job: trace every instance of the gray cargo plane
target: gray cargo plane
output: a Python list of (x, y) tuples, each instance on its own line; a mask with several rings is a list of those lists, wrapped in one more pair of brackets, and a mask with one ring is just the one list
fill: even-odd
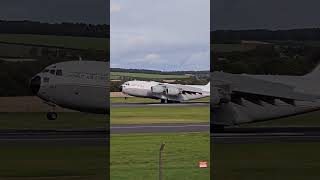
[(177, 103), (188, 100), (198, 99), (210, 96), (210, 82), (206, 85), (187, 85), (175, 84), (163, 83), (152, 81), (138, 81), (129, 81), (124, 83), (121, 87), (123, 93), (133, 96), (138, 97), (148, 98), (155, 99), (160, 99), (162, 103)]
[(33, 94), (44, 100), (48, 105), (52, 106), (52, 111), (47, 113), (47, 118), (54, 121), (57, 117), (57, 113), (53, 111), (56, 105), (66, 108), (84, 112), (104, 114), (108, 113), (109, 103), (109, 98), (107, 86), (108, 84), (108, 74), (107, 69), (109, 68), (107, 62), (93, 61), (70, 61), (66, 62), (63, 62), (51, 65), (47, 67), (41, 72), (34, 76), (30, 81), (30, 87)]
[(320, 110), (320, 86), (319, 82), (320, 74), (320, 64), (310, 73), (303, 76), (266, 75), (231, 74), (222, 72), (213, 72), (211, 75), (213, 84), (212, 85), (211, 107), (213, 118), (211, 122), (216, 129), (221, 129), (225, 126), (229, 126), (268, 120), (284, 117)]

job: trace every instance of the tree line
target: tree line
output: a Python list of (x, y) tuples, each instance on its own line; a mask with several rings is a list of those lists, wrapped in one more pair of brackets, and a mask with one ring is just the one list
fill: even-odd
[(46, 35), (69, 36), (76, 36), (91, 37), (108, 38), (110, 34), (110, 29), (109, 31), (110, 26), (106, 24), (102, 24), (94, 25), (96, 24), (74, 23), (65, 23), (67, 22), (59, 23), (47, 23), (32, 21), (10, 21), (0, 20), (0, 33), (13, 34), (29, 34)]
[(320, 28), (309, 28), (305, 29), (301, 29), (279, 30), (268, 30), (264, 29), (248, 30), (221, 30), (211, 31), (211, 43), (239, 43), (239, 41), (244, 40), (264, 41), (271, 40), (288, 41), (286, 40), (303, 41), (315, 41), (320, 40)]

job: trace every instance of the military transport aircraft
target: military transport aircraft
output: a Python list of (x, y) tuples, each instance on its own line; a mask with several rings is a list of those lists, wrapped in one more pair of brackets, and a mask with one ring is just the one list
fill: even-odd
[(138, 81), (130, 81), (126, 82), (121, 86), (122, 92), (131, 96), (147, 98), (156, 99), (160, 99), (162, 103), (178, 103), (182, 101), (197, 99), (206, 97), (210, 96), (210, 82), (206, 85), (187, 85), (175, 84), (163, 83), (152, 81)]
[(213, 129), (223, 129), (224, 126), (228, 126), (274, 119), (320, 110), (320, 85), (319, 81), (320, 75), (320, 64), (310, 73), (303, 76), (266, 75), (231, 74), (222, 72), (212, 72), (211, 75), (212, 86), (211, 91), (211, 108)]
[(48, 105), (52, 106), (52, 111), (47, 113), (47, 118), (54, 121), (57, 117), (57, 113), (53, 111), (56, 105), (66, 108), (86, 112), (102, 114), (106, 114), (108, 112), (109, 104), (109, 98), (107, 86), (109, 82), (107, 69), (109, 68), (107, 62), (93, 61), (83, 61), (70, 61), (54, 64), (47, 67), (41, 72), (34, 76), (30, 81), (30, 87), (33, 94), (44, 100)]

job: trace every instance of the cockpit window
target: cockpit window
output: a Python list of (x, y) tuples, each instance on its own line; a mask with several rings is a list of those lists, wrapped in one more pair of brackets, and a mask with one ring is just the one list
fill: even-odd
[(62, 70), (57, 70), (56, 73), (57, 76), (62, 76)]
[(46, 73), (49, 72), (49, 69), (44, 69), (42, 72)]
[(50, 74), (56, 75), (55, 74), (55, 70), (50, 70)]
[(49, 78), (48, 77), (44, 77), (43, 80), (44, 83), (48, 83), (49, 82)]

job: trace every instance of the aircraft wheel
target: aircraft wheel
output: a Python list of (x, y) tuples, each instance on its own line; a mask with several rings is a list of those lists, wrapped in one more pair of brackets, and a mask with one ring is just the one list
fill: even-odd
[(212, 124), (211, 123), (210, 128), (211, 133), (223, 133), (224, 131), (224, 126), (222, 125), (218, 125)]
[(47, 119), (50, 120), (56, 120), (58, 117), (57, 113), (53, 112), (48, 112), (47, 115)]
[(161, 103), (166, 103), (168, 102), (164, 99), (161, 99)]
[(167, 103), (172, 103), (170, 104), (176, 103), (180, 103), (180, 101), (176, 101), (168, 100)]

